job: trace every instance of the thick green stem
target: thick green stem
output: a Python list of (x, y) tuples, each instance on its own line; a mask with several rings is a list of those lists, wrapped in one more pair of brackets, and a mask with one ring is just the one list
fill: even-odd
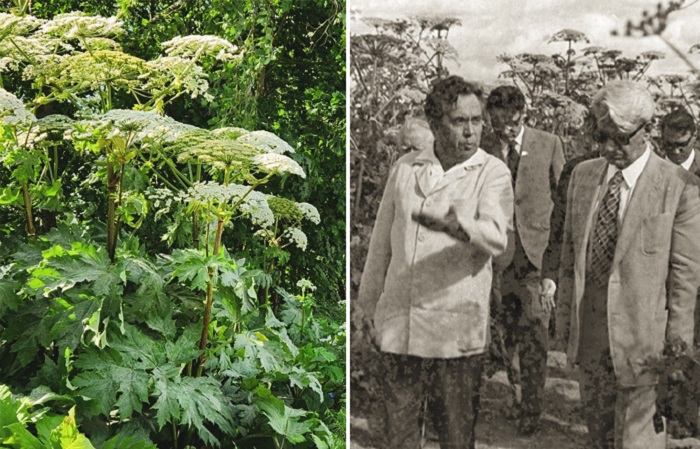
[(32, 210), (32, 205), (31, 198), (29, 192), (28, 182), (23, 182), (21, 185), (21, 189), (23, 198), (24, 206), (26, 221), (26, 232), (29, 237), (34, 237), (36, 233), (33, 215)]
[(117, 236), (117, 230), (115, 213), (116, 205), (116, 193), (119, 182), (119, 175), (115, 172), (113, 162), (108, 160), (107, 165), (108, 200), (107, 223), (107, 236), (108, 254), (111, 262), (114, 263), (116, 250)]
[[(213, 301), (213, 291), (214, 269), (209, 267), (209, 281), (207, 285), (206, 300), (205, 306), (203, 327), (199, 347), (201, 351), (205, 350), (207, 343), (209, 326), (211, 318), (211, 312)], [(217, 255), (219, 252), (224, 222), (222, 218), (218, 218), (217, 227), (214, 246), (213, 255)], [(199, 357), (196, 377), (200, 377), (202, 373), (204, 364), (206, 360), (206, 356), (203, 352)]]

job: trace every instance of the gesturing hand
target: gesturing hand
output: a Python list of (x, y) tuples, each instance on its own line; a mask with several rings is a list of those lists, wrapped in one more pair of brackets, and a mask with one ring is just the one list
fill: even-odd
[(452, 206), (444, 217), (424, 212), (414, 212), (412, 215), (412, 219), (421, 225), (436, 232), (443, 232), (457, 239), (464, 241), (469, 241), (469, 236), (458, 223), (456, 214)]
[(556, 283), (552, 280), (547, 278), (541, 279), (540, 294), (540, 303), (545, 311), (550, 312), (555, 306), (554, 295), (556, 291)]

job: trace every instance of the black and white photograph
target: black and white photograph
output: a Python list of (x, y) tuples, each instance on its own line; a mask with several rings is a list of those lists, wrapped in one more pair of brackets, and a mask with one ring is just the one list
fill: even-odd
[(700, 372), (698, 287), (700, 283), (700, 156), (696, 128), (700, 113), (700, 5), (697, 0), (551, 1), (435, 2), (358, 0), (349, 2), (349, 169), (350, 347), (350, 448), (652, 449), (700, 447)]

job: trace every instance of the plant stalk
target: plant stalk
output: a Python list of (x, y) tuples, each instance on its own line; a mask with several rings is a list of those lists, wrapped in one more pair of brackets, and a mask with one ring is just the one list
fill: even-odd
[[(207, 343), (208, 333), (211, 316), (211, 312), (213, 301), (213, 289), (214, 269), (209, 267), (209, 281), (207, 285), (206, 300), (202, 333), (200, 341), (199, 348), (202, 352), (205, 350)], [(219, 218), (217, 222), (217, 228), (213, 253), (213, 255), (217, 255), (219, 252), (224, 222), (222, 218)], [(203, 352), (199, 357), (196, 377), (200, 377), (202, 373), (204, 364), (206, 360), (206, 356)]]
[(21, 184), (21, 189), (23, 198), (25, 214), (26, 218), (26, 230), (28, 237), (33, 237), (36, 235), (36, 231), (34, 221), (32, 210), (32, 204), (27, 181)]
[(119, 182), (119, 175), (115, 172), (113, 162), (108, 160), (107, 165), (108, 198), (107, 225), (107, 237), (108, 253), (111, 263), (113, 264), (115, 260), (115, 256), (117, 239), (117, 230), (115, 214), (116, 204), (116, 193)]

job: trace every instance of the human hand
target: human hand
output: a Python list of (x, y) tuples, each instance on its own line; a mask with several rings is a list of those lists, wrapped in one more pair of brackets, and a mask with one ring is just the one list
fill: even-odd
[(539, 296), (541, 305), (545, 311), (550, 312), (556, 305), (554, 300), (554, 296), (557, 287), (555, 282), (552, 280), (544, 277), (541, 281), (540, 290), (540, 294)]
[(424, 212), (414, 212), (412, 215), (412, 219), (421, 225), (436, 232), (443, 232), (457, 239), (465, 241), (469, 241), (469, 236), (461, 227), (457, 221), (457, 216), (452, 206), (444, 217)]
[(360, 340), (364, 340), (370, 344), (374, 350), (379, 350), (378, 337), (377, 339), (376, 330), (372, 319), (364, 313), (359, 313), (356, 318), (359, 323), (358, 327), (360, 335)]

